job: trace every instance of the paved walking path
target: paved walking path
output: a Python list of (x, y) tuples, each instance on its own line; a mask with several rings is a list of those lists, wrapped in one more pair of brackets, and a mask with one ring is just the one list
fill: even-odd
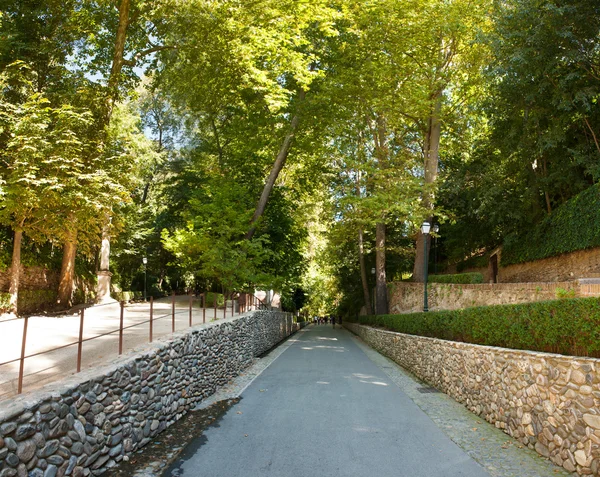
[[(26, 351), (26, 356), (49, 350), (78, 341), (80, 318), (78, 313), (56, 317), (34, 316), (29, 318)], [(59, 350), (26, 359), (25, 364), (24, 392), (31, 391), (75, 373), (77, 358), (77, 344)], [(149, 323), (142, 323), (150, 318), (150, 303), (135, 303), (125, 307), (124, 322), (125, 327), (138, 323), (140, 325), (124, 331), (124, 354), (147, 344), (149, 339)], [(98, 305), (86, 309), (85, 314), (83, 340), (119, 329), (120, 313), (120, 305), (116, 303), (108, 305)], [(109, 363), (118, 356), (118, 332), (85, 342), (83, 348), (82, 369)], [(24, 323), (24, 319), (8, 321), (0, 321), (0, 364), (20, 357)], [(158, 340), (171, 335), (172, 324), (171, 309), (171, 296), (154, 301), (154, 314), (153, 339)], [(19, 362), (0, 366), (0, 400), (9, 399), (17, 394)], [(176, 296), (175, 330), (180, 331), (189, 326), (189, 296)], [(202, 324), (204, 318), (200, 300), (193, 301), (192, 318), (194, 326)], [(206, 327), (214, 317), (214, 308), (206, 309)], [(223, 320), (223, 308), (217, 310), (217, 320)], [(227, 319), (231, 317), (231, 307), (226, 310)]]
[(217, 425), (206, 430), (202, 437), (195, 438), (163, 476), (276, 476), (280, 477), (305, 476), (490, 477), (489, 473), (451, 440), (357, 345), (349, 332), (323, 325), (310, 327), (297, 334), (295, 342), (243, 392), (241, 401), (232, 407)]

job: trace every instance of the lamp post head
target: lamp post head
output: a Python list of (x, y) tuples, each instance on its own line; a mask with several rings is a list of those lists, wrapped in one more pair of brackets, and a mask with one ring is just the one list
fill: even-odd
[(377, 269), (373, 268), (372, 267), (371, 272), (374, 276), (376, 272), (376, 270)]
[(438, 223), (437, 225), (437, 223), (433, 225), (433, 232), (437, 234), (438, 233), (440, 228)]
[(428, 221), (424, 221), (421, 227), (421, 232), (425, 235), (429, 234), (431, 227), (430, 223)]
[(147, 258), (145, 257), (143, 257), (142, 261), (145, 266), (147, 263)]

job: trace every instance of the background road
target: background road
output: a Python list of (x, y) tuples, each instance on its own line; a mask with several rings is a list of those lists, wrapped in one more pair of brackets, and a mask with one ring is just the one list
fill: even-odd
[(488, 473), (448, 438), (414, 402), (375, 365), (353, 341), (349, 332), (326, 325), (308, 327), (297, 334), (295, 342), (243, 392), (241, 401), (232, 407), (217, 424), (192, 441), (173, 465), (165, 471), (164, 476), (308, 476), (489, 477)]

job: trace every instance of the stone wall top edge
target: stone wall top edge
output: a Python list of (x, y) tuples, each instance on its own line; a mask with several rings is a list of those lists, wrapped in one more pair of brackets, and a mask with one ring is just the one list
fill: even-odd
[[(548, 287), (571, 286), (575, 286), (579, 284), (579, 280), (568, 280), (570, 281), (526, 282), (516, 282), (494, 283), (461, 284), (451, 283), (441, 283), (431, 282), (427, 284), (430, 286), (440, 286), (456, 288), (490, 289), (497, 288), (504, 288), (511, 289), (524, 287), (534, 289), (537, 287)], [(423, 283), (411, 282), (390, 282), (389, 284), (396, 286), (412, 288), (423, 288)]]
[(564, 355), (553, 353), (498, 347), (446, 340), (436, 338), (414, 335), (391, 331), (355, 323), (349, 324), (365, 328), (385, 334), (398, 335), (412, 339), (416, 339), (434, 342), (443, 345), (458, 348), (470, 349), (474, 348), (483, 351), (487, 351), (496, 353), (511, 354), (517, 354), (529, 357), (544, 358), (555, 360), (563, 360), (571, 362), (575, 361), (580, 362), (589, 362), (600, 366), (600, 359), (591, 357)]
[(179, 331), (157, 340), (132, 349), (121, 356), (117, 356), (113, 361), (101, 366), (83, 370), (79, 373), (70, 375), (60, 380), (49, 383), (40, 388), (22, 394), (14, 398), (0, 402), (0, 423), (11, 419), (26, 410), (33, 409), (41, 403), (72, 393), (80, 386), (91, 381), (95, 381), (113, 373), (142, 359), (150, 359), (171, 346), (176, 342), (198, 332), (242, 320), (250, 318), (256, 315), (271, 314), (279, 315), (285, 312), (265, 310), (257, 310), (233, 317), (222, 319), (216, 322), (209, 322)]

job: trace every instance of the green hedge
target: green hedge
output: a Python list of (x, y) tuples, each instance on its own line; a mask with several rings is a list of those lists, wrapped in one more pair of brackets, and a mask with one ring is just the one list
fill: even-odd
[(19, 315), (28, 314), (51, 309), (56, 306), (57, 295), (57, 291), (52, 289), (42, 289), (38, 290), (20, 290), (18, 294), (18, 299), (17, 306)]
[(555, 209), (552, 213), (539, 223), (527, 234), (523, 236), (514, 235), (506, 238), (502, 251), (501, 266), (542, 259), (561, 254), (600, 246), (600, 185), (594, 185), (579, 194)]
[(224, 304), (224, 298), (223, 294), (215, 293), (211, 292), (207, 292), (206, 295), (206, 307), (209, 308), (214, 307), (214, 303), (216, 297), (217, 300), (217, 306), (223, 306)]
[(481, 273), (474, 272), (470, 273), (453, 274), (443, 275), (429, 275), (428, 280), (431, 283), (442, 283), (465, 284), (478, 284), (483, 283), (483, 276)]
[(600, 357), (600, 300), (596, 298), (576, 298), (532, 303), (469, 308), (458, 310), (397, 315), (366, 316), (347, 319), (351, 322), (384, 327), (390, 330), (408, 334), (493, 346), (526, 350), (557, 353), (567, 355)]
[(144, 297), (144, 293), (140, 291), (121, 291), (119, 292), (111, 292), (111, 297), (118, 301), (123, 301), (127, 302), (135, 300), (142, 300)]

